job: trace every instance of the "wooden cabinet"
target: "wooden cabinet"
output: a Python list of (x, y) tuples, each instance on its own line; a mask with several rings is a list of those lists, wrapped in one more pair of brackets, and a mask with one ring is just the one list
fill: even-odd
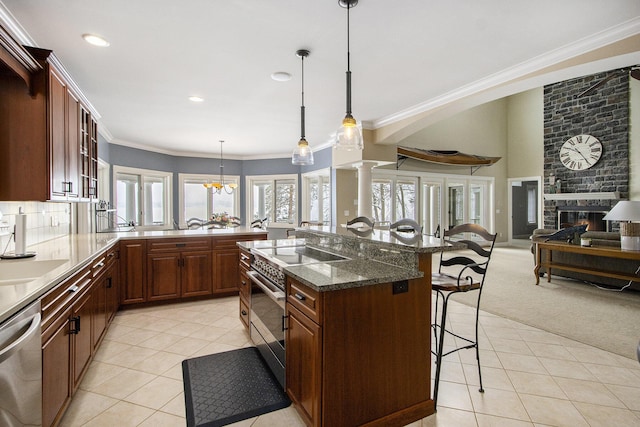
[(120, 303), (124, 305), (145, 302), (147, 301), (146, 283), (146, 240), (142, 239), (134, 240), (122, 240), (120, 243)]
[[(214, 262), (213, 269), (213, 293), (219, 295), (232, 295), (238, 293), (241, 283), (240, 249), (236, 243), (243, 241), (262, 240), (266, 239), (266, 234), (259, 235), (251, 234), (244, 235), (239, 235), (219, 237), (214, 238), (213, 245)], [(248, 296), (248, 293), (244, 296)]]
[(320, 326), (298, 310), (292, 305), (288, 303), (287, 308), (288, 323), (286, 347), (286, 391), (296, 405), (300, 414), (307, 425), (316, 426), (322, 425), (320, 415), (322, 359), (322, 331)]
[(62, 311), (56, 321), (51, 323), (47, 330), (43, 329), (42, 356), (43, 405), (42, 410), (43, 426), (51, 426), (55, 420), (60, 418), (64, 410), (70, 401), (72, 394), (70, 381), (71, 375), (71, 344), (69, 332), (69, 320), (71, 316), (70, 306), (66, 311)]
[(118, 309), (117, 282), (114, 283), (114, 278), (117, 279), (118, 273), (118, 247), (113, 247), (104, 254), (96, 259), (92, 266), (93, 312), (93, 330), (92, 341), (94, 349), (98, 347), (110, 322)]
[[(0, 200), (77, 201), (81, 199), (84, 191), (81, 176), (82, 165), (81, 156), (81, 144), (82, 110), (89, 112), (79, 91), (51, 50), (27, 47), (24, 54), (35, 60), (36, 69), (30, 77), (28, 86), (20, 78), (8, 73), (0, 73), (0, 150), (3, 154), (0, 158)], [(89, 113), (88, 123), (94, 124), (89, 133), (95, 132), (97, 145), (97, 128)]]
[(72, 387), (73, 393), (77, 389), (84, 374), (89, 365), (93, 352), (92, 332), (93, 328), (93, 312), (94, 308), (93, 303), (93, 287), (92, 286), (76, 299), (72, 307), (71, 322), (70, 330), (72, 349)]
[(147, 279), (148, 301), (162, 300), (193, 296), (211, 295), (211, 261), (210, 238), (202, 238), (178, 239), (149, 239), (148, 244)]
[(120, 270), (119, 266), (118, 251), (113, 255), (116, 257), (106, 273), (105, 281), (106, 293), (106, 310), (107, 324), (111, 323), (117, 312), (119, 307), (119, 284)]
[(41, 301), (42, 307), (42, 358), (43, 426), (49, 426), (58, 422), (67, 406), (92, 357), (92, 322), (93, 306), (90, 267), (85, 267), (44, 295)]
[(80, 163), (79, 167), (80, 175), (80, 187), (81, 193), (79, 198), (83, 201), (91, 201), (97, 199), (98, 189), (97, 178), (98, 168), (97, 124), (92, 114), (83, 106), (80, 106), (80, 122), (79, 147)]
[[(242, 234), (238, 233), (231, 236), (201, 236), (121, 240), (120, 245), (120, 304), (125, 305), (161, 301), (177, 300), (182, 298), (233, 295), (238, 294), (242, 282), (240, 274), (240, 252), (237, 246), (237, 241), (260, 240), (266, 239), (266, 233), (251, 233)], [(248, 324), (249, 302), (249, 293), (247, 289), (244, 302), (246, 314), (244, 318)], [(246, 269), (250, 268), (247, 262)]]
[(426, 278), (410, 280), (402, 283), (388, 283), (324, 292), (319, 292), (287, 276), (286, 390), (305, 423), (310, 426), (359, 425), (383, 426), (388, 425), (405, 425), (433, 413), (435, 409), (430, 393), (430, 286)]
[(78, 95), (70, 86), (69, 82), (65, 79), (61, 64), (57, 60), (51, 51), (37, 48), (29, 48), (29, 50), (36, 59), (40, 61), (46, 75), (46, 83), (45, 90), (48, 143), (50, 156), (49, 161), (50, 169), (49, 200), (68, 200), (77, 201), (82, 193), (80, 175), (81, 177), (81, 109), (87, 110), (82, 105)]
[(250, 302), (251, 282), (247, 274), (250, 268), (252, 257), (251, 253), (247, 249), (241, 248), (239, 250), (239, 272), (238, 283), (240, 291), (239, 294), (239, 312), (240, 318), (247, 330), (249, 329), (250, 321)]

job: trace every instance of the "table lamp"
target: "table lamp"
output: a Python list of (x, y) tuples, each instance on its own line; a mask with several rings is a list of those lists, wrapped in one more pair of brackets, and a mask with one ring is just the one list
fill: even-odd
[(640, 223), (635, 223), (630, 221), (640, 221), (640, 201), (619, 201), (603, 218), (603, 220), (612, 221), (620, 221), (621, 250), (627, 250), (640, 251)]

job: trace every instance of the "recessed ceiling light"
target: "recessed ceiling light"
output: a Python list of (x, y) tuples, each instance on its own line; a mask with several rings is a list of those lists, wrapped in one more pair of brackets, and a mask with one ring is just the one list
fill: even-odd
[(82, 36), (85, 41), (95, 46), (104, 47), (106, 47), (110, 45), (108, 41), (101, 37), (97, 35), (91, 34), (83, 34)]
[(282, 72), (275, 72), (271, 74), (271, 78), (276, 81), (282, 82), (289, 81), (291, 78), (291, 74), (284, 72), (280, 71)]
[(188, 99), (193, 102), (203, 102), (204, 100), (204, 98), (197, 96), (190, 96)]

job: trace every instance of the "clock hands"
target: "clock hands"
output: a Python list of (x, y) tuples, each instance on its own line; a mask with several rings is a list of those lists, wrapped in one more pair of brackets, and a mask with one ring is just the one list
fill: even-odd
[(588, 163), (586, 164), (590, 164), (589, 160), (588, 160), (580, 150), (574, 147), (570, 147), (571, 150), (576, 152)]

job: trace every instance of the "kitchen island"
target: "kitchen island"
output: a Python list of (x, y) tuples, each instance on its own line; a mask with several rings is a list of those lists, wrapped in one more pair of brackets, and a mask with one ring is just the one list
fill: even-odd
[[(444, 247), (440, 239), (379, 230), (366, 231), (324, 227), (296, 229), (296, 237), (304, 240), (304, 246), (344, 256), (344, 260), (305, 263), (283, 267), (286, 278), (286, 390), (303, 420), (309, 426), (402, 426), (433, 414), (435, 410), (430, 391), (431, 256)], [(446, 244), (444, 250), (452, 250), (463, 247)]]

